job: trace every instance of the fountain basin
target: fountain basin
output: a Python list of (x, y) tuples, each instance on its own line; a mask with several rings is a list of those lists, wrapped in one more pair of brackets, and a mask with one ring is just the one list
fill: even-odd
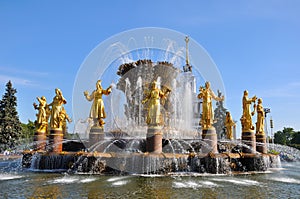
[(237, 172), (266, 171), (269, 168), (274, 168), (279, 167), (280, 163), (279, 155), (267, 154), (233, 153), (204, 154), (200, 153), (179, 154), (173, 153), (116, 153), (112, 152), (108, 153), (92, 152), (65, 152), (57, 153), (24, 151), (22, 161), (23, 168), (29, 168), (41, 171), (45, 171), (49, 170), (54, 171), (65, 171), (77, 173), (102, 174), (123, 174), (127, 175), (134, 174), (167, 174), (177, 172), (195, 172), (200, 173), (227, 174)]

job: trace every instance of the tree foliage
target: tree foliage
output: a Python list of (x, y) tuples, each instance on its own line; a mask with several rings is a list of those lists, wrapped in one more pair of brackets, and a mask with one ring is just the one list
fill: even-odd
[(29, 119), (27, 124), (23, 123), (21, 124), (22, 130), (22, 132), (21, 137), (25, 139), (31, 140), (33, 141), (34, 134), (35, 130), (35, 125), (33, 121), (30, 120)]
[(4, 94), (0, 102), (0, 151), (6, 150), (7, 149), (14, 148), (18, 141), (20, 136), (21, 130), (21, 124), (19, 120), (17, 109), (17, 98), (15, 95), (17, 91), (12, 86), (12, 84), (10, 80), (6, 85), (5, 93)]
[(300, 145), (300, 131), (297, 132), (296, 131), (293, 135), (293, 139), (292, 137), (291, 142), (292, 144), (296, 144)]
[(299, 148), (300, 144), (300, 132), (295, 132), (293, 128), (287, 127), (283, 127), (285, 128), (281, 131), (277, 131), (274, 135), (274, 143), (291, 146)]
[[(214, 118), (216, 122), (213, 125), (215, 128), (219, 139), (225, 138), (226, 133), (225, 132), (225, 126), (224, 124), (226, 116), (227, 109), (225, 107), (224, 109), (223, 101), (217, 101), (216, 103), (216, 107), (214, 111)], [(220, 97), (221, 99), (222, 94), (218, 89), (218, 97)]]

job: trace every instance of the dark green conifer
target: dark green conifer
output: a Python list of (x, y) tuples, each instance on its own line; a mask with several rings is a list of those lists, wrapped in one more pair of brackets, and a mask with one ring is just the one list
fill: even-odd
[(3, 151), (7, 149), (13, 149), (16, 145), (19, 139), (21, 132), (21, 124), (19, 120), (17, 109), (17, 98), (15, 95), (17, 91), (12, 86), (12, 84), (10, 80), (6, 85), (6, 89), (1, 101), (0, 102), (0, 151)]

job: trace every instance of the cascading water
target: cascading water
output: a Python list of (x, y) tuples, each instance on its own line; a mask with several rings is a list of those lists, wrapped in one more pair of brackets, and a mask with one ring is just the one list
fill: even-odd
[[(126, 78), (125, 81), (126, 85), (125, 86), (125, 95), (127, 99), (127, 104), (132, 102), (131, 88), (131, 84), (128, 78)], [(131, 113), (130, 114), (128, 105), (125, 105), (125, 113), (126, 111), (125, 115), (127, 116), (128, 122), (129, 123), (128, 127), (131, 128), (133, 127), (133, 119)]]
[(191, 86), (189, 83), (185, 83), (184, 88), (184, 92), (181, 106), (182, 108), (182, 118), (181, 118), (183, 122), (183, 126), (181, 128), (185, 131), (191, 130), (192, 129), (193, 113), (192, 104), (193, 106), (192, 93)]
[[(172, 122), (168, 123), (171, 125), (169, 126), (173, 126), (176, 129), (177, 120), (178, 116), (178, 109), (177, 111), (178, 103), (178, 99), (177, 92), (175, 91), (173, 92), (171, 92), (170, 99), (170, 103), (174, 104), (173, 105), (173, 112), (170, 117), (170, 121)], [(173, 80), (172, 81), (172, 87), (173, 89), (177, 87), (177, 80), (175, 79)]]
[(136, 91), (135, 106), (136, 106), (138, 110), (137, 109), (138, 114), (137, 112), (137, 117), (138, 117), (136, 122), (138, 126), (141, 126), (142, 124), (142, 106), (141, 102), (143, 97), (142, 88), (142, 79), (139, 75), (137, 82)]
[(109, 128), (107, 125), (105, 126), (108, 132), (119, 132), (123, 130), (121, 129), (126, 129), (126, 128), (128, 125), (128, 121), (123, 118), (127, 117), (125, 115), (125, 111), (124, 106), (116, 106), (116, 104), (125, 104), (126, 98), (123, 93), (123, 92), (117, 89), (115, 84), (113, 84), (113, 90), (110, 96), (108, 96), (108, 103), (109, 107), (111, 110), (110, 118), (107, 118), (107, 119), (112, 121), (111, 124), (111, 126)]

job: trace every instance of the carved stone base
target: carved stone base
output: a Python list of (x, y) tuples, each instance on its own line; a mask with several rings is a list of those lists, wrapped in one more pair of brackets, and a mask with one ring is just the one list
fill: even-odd
[(62, 152), (63, 138), (63, 136), (62, 129), (58, 128), (56, 129), (52, 129), (50, 130), (49, 141), (50, 148), (49, 151), (52, 152), (58, 153)]
[(97, 126), (90, 128), (89, 139), (89, 147), (90, 147), (92, 151), (103, 152), (105, 148), (103, 141), (105, 140), (105, 136), (104, 129), (101, 127), (95, 127)]
[(217, 144), (217, 136), (216, 131), (214, 127), (210, 127), (212, 128), (204, 129), (202, 131), (202, 137), (203, 141), (209, 146), (205, 146), (210, 148), (210, 151), (205, 151), (207, 152), (214, 153), (218, 153)]
[(45, 151), (47, 139), (46, 134), (47, 133), (43, 132), (36, 131), (34, 135), (34, 150), (37, 151)]
[(147, 132), (146, 144), (146, 148), (147, 152), (156, 153), (162, 153), (162, 137), (163, 133), (161, 131), (161, 127), (148, 127)]
[(267, 154), (268, 149), (267, 146), (266, 142), (266, 138), (265, 134), (256, 134), (256, 150), (261, 153)]
[(247, 130), (249, 131), (242, 132), (242, 142), (248, 146), (250, 148), (244, 147), (243, 148), (243, 152), (246, 153), (256, 153), (256, 139), (255, 132), (251, 130)]

